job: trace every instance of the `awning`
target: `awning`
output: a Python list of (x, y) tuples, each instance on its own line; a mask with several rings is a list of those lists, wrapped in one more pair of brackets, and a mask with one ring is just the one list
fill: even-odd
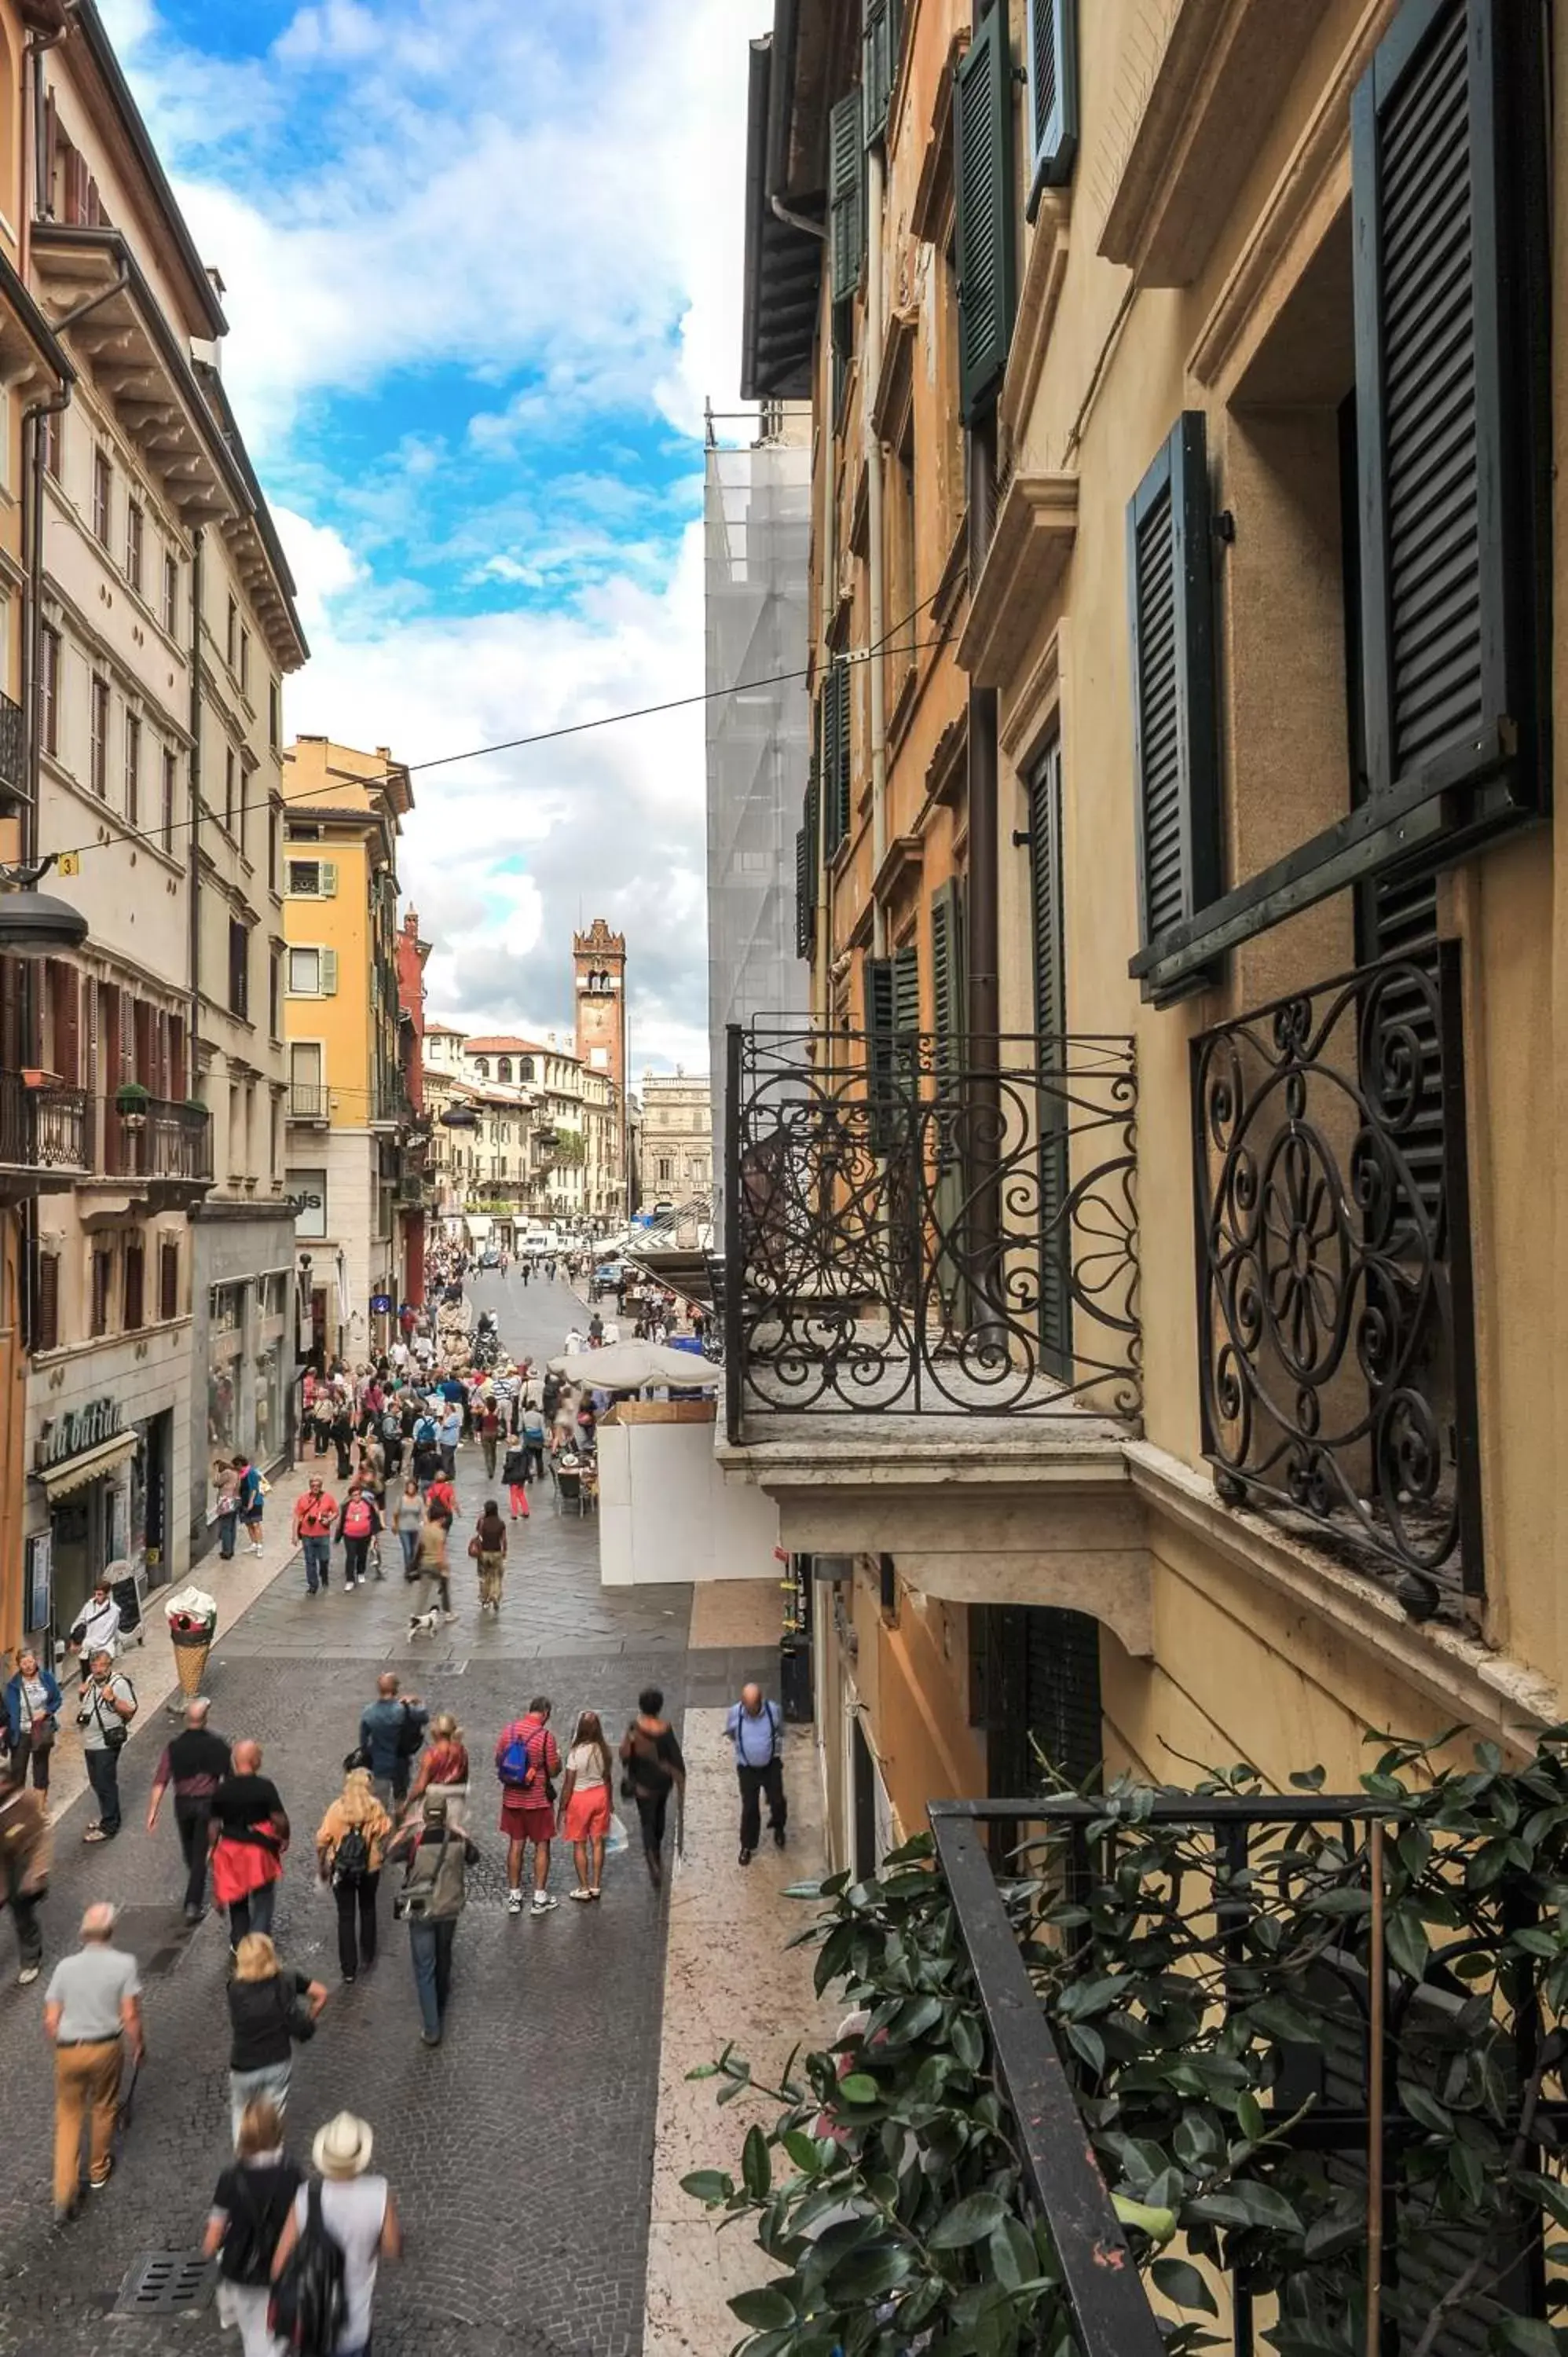
[(128, 1431), (111, 1437), (90, 1449), (43, 1470), (40, 1475), (50, 1504), (104, 1475), (130, 1458), (140, 1445), (135, 1431)]

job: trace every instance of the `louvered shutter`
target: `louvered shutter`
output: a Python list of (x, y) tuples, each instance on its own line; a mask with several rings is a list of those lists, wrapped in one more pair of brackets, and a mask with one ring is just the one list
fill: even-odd
[(322, 861), (317, 864), (318, 890), (320, 897), (335, 897), (338, 890), (338, 866), (335, 862)]
[(849, 666), (840, 656), (832, 657), (822, 694), (822, 770), (827, 854), (830, 859), (849, 832), (851, 813), (851, 711)]
[(37, 1260), (36, 1311), (32, 1346), (36, 1351), (48, 1351), (59, 1347), (59, 1256), (53, 1252), (41, 1252)]
[(865, 145), (869, 147), (886, 133), (888, 109), (897, 62), (901, 26), (900, 0), (865, 0), (862, 72), (862, 126)]
[(1179, 420), (1129, 505), (1127, 533), (1141, 939), (1145, 946), (1172, 925), (1212, 903), (1220, 889), (1220, 798), (1214, 673), (1213, 577), (1205, 421), (1202, 412), (1187, 412)]
[(1090, 1615), (1047, 1607), (1028, 1607), (1025, 1647), (1025, 1715), (1027, 1735), (1027, 1791), (1038, 1791), (1046, 1781), (1044, 1770), (1047, 1765), (1076, 1786), (1085, 1783), (1102, 1761), (1103, 1745), (1098, 1624)]
[(338, 985), (338, 957), (336, 950), (323, 949), (319, 954), (320, 996), (337, 996)]
[(918, 952), (915, 943), (911, 942), (897, 948), (893, 958), (893, 1026), (901, 1044), (906, 1064), (910, 1051), (908, 1044), (910, 1035), (918, 1035), (920, 1025)]
[(1029, 120), (1033, 151), (1028, 216), (1033, 220), (1043, 188), (1069, 183), (1078, 145), (1077, 0), (1027, 0)]
[(171, 1321), (179, 1315), (179, 1253), (177, 1243), (166, 1242), (159, 1246), (159, 1318), (165, 1321)]
[(1519, 156), (1511, 172), (1499, 155), (1499, 125), (1508, 122), (1501, 46), (1526, 38), (1530, 11), (1499, 0), (1408, 0), (1356, 91), (1352, 110), (1357, 395), (1368, 770), (1371, 800), (1478, 781), (1497, 773), (1530, 716), (1531, 547), (1520, 405), (1532, 361), (1520, 293), (1523, 254), (1516, 216), (1530, 179)]
[(832, 108), (829, 122), (829, 227), (832, 300), (836, 304), (849, 301), (858, 290), (864, 256), (865, 230), (860, 92), (854, 89)]
[(1069, 1105), (1067, 1077), (1061, 754), (1059, 739), (1048, 748), (1028, 780), (1030, 875), (1034, 969), (1034, 1006), (1039, 1070), (1037, 1105), (1039, 1167), (1040, 1281), (1039, 1314), (1042, 1364), (1059, 1380), (1069, 1379), (1071, 1339)]
[(954, 70), (956, 221), (961, 415), (967, 425), (990, 405), (1004, 368), (1012, 328), (1015, 292), (1012, 87), (1004, 9), (997, 6), (977, 25), (970, 48)]

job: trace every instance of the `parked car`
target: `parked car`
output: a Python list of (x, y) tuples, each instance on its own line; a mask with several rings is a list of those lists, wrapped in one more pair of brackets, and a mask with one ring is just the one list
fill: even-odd
[(480, 1270), (489, 1270), (498, 1269), (500, 1265), (500, 1253), (494, 1246), (486, 1248), (481, 1256), (479, 1263)]

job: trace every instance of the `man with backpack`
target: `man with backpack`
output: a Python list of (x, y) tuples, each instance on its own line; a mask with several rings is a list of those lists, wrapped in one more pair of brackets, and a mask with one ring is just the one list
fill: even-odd
[(350, 1485), (340, 1514), (336, 1535), (345, 1548), (345, 1586), (349, 1590), (365, 1582), (370, 1544), (382, 1528), (382, 1518), (371, 1490), (356, 1479)]
[(360, 1747), (368, 1754), (372, 1781), (381, 1801), (401, 1803), (407, 1795), (413, 1760), (422, 1746), (429, 1714), (417, 1696), (402, 1697), (398, 1674), (387, 1671), (378, 1677), (378, 1697), (362, 1714), (360, 1729)]
[(380, 1422), (380, 1434), (384, 1454), (384, 1471), (387, 1478), (392, 1478), (402, 1470), (403, 1433), (400, 1412), (390, 1401), (383, 1410)]
[(467, 1866), (478, 1862), (480, 1852), (449, 1813), (449, 1793), (434, 1787), (424, 1792), (419, 1822), (411, 1819), (393, 1837), (386, 1851), (387, 1863), (403, 1860), (405, 1867), (403, 1880), (393, 1898), (394, 1913), (408, 1925), (412, 1963), (422, 2018), (422, 2041), (431, 2047), (440, 2044), (450, 1992), (453, 1950), (457, 1920), (465, 1906)]
[(553, 1704), (548, 1696), (535, 1695), (524, 1716), (505, 1727), (497, 1743), (494, 1764), (503, 1791), (499, 1828), (508, 1840), (508, 1912), (515, 1917), (523, 1911), (522, 1873), (525, 1849), (532, 1844), (533, 1851), (532, 1915), (539, 1917), (557, 1908), (558, 1900), (547, 1892), (551, 1845), (555, 1827), (553, 1779), (562, 1771), (559, 1749), (548, 1725)]
[(345, 2111), (325, 2124), (313, 2141), (312, 2157), (321, 2180), (300, 2187), (282, 2232), (272, 2265), (274, 2286), (271, 2328), (291, 2357), (369, 2357), (379, 2260), (402, 2256), (402, 2230), (387, 2179), (369, 2171), (374, 2138), (368, 2123)]
[(768, 1802), (769, 1822), (776, 1847), (785, 1848), (788, 1809), (783, 1782), (781, 1712), (777, 1703), (765, 1700), (761, 1687), (754, 1683), (744, 1686), (739, 1701), (729, 1708), (725, 1721), (725, 1738), (733, 1742), (741, 1801), (739, 1865), (748, 1866), (760, 1841), (760, 1801), (765, 1793)]

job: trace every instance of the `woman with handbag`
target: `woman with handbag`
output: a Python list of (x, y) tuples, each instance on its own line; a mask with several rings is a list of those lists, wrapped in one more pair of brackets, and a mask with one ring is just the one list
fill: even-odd
[(263, 2098), (248, 2104), (238, 2129), (236, 2161), (221, 2172), (215, 2190), (201, 2249), (206, 2259), (218, 2258), (217, 2310), (221, 2323), (240, 2330), (242, 2357), (277, 2357), (282, 2346), (272, 2331), (268, 2321), (271, 2264), (304, 2174), (284, 2150), (282, 2119), (275, 2105)]
[(478, 1564), (480, 1611), (489, 1610), (499, 1616), (508, 1547), (507, 1527), (499, 1514), (496, 1499), (487, 1500), (468, 1545), (468, 1554)]
[(328, 1995), (326, 1987), (302, 1972), (283, 1968), (271, 1938), (254, 1932), (240, 1941), (227, 1994), (231, 2029), (230, 2089), (233, 2134), (237, 2142), (246, 2107), (259, 2100), (270, 2101), (281, 2119), (287, 2106), (294, 2043), (309, 2040)]
[(51, 1756), (62, 1699), (60, 1688), (52, 1673), (42, 1668), (35, 1650), (26, 1646), (18, 1655), (16, 1670), (4, 1689), (10, 1747), (16, 1781), (25, 1781), (30, 1761), (32, 1784), (38, 1791), (48, 1793)]

